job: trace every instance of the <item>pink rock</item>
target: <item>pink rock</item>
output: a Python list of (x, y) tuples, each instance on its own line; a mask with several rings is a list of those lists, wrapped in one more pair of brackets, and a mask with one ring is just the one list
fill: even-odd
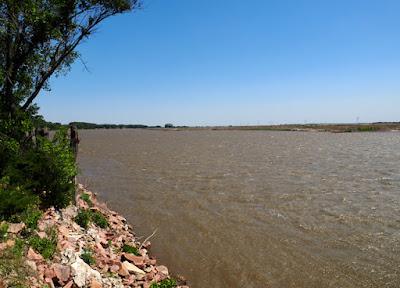
[(125, 277), (129, 276), (129, 272), (124, 265), (121, 265), (120, 270), (119, 268), (118, 274), (123, 277)]
[(63, 288), (71, 288), (73, 285), (73, 281), (72, 280), (68, 282)]
[(56, 276), (60, 281), (65, 283), (69, 280), (71, 273), (71, 268), (68, 266), (62, 265), (57, 263), (53, 265), (53, 268)]
[(61, 224), (58, 228), (59, 233), (64, 237), (67, 238), (70, 232), (68, 228), (66, 226), (62, 225)]
[(120, 267), (121, 266), (116, 265), (112, 265), (110, 268), (110, 271), (114, 273), (118, 271), (119, 271)]
[(25, 227), (25, 223), (10, 223), (8, 229), (8, 233), (17, 234), (22, 231)]
[(49, 268), (45, 270), (44, 275), (45, 278), (51, 279), (55, 278), (56, 275), (54, 269), (50, 268)]
[(74, 231), (80, 231), (81, 229), (81, 227), (76, 223), (74, 222), (71, 224)]
[(41, 231), (45, 231), (45, 230), (47, 227), (46, 223), (42, 222), (44, 221), (39, 221), (38, 226), (38, 230)]
[(89, 207), (87, 203), (86, 202), (79, 198), (77, 202), (77, 206), (83, 209), (88, 209)]
[(154, 279), (157, 283), (167, 278), (168, 277), (164, 274), (160, 272), (158, 272), (154, 277)]
[(101, 256), (106, 257), (107, 257), (107, 253), (108, 254), (100, 243), (96, 243), (96, 252), (100, 254)]
[(41, 239), (46, 238), (46, 233), (44, 232), (37, 232), (37, 234)]
[(97, 281), (98, 280), (92, 279), (91, 281), (90, 288), (102, 288), (102, 284)]
[(39, 254), (37, 253), (30, 247), (27, 254), (27, 258), (30, 260), (38, 261), (42, 261), (43, 259), (43, 257)]
[(15, 241), (10, 239), (6, 241), (6, 246), (9, 247), (13, 247), (15, 245)]
[(155, 272), (154, 271), (150, 271), (150, 272), (146, 274), (146, 280), (148, 281), (152, 281), (153, 280), (155, 276)]
[(0, 243), (0, 252), (6, 249), (7, 248), (7, 244), (5, 243)]
[(126, 285), (131, 285), (135, 282), (136, 278), (135, 275), (131, 275), (127, 278), (125, 278), (126, 282), (125, 281)]
[(132, 254), (126, 253), (124, 253), (123, 256), (124, 258), (133, 263), (137, 266), (139, 267), (143, 267), (145, 263), (144, 262), (144, 258), (141, 256), (136, 256)]
[(150, 259), (149, 264), (152, 265), (156, 265), (156, 259)]
[(45, 280), (44, 280), (51, 288), (55, 288), (55, 286), (51, 278), (45, 278)]

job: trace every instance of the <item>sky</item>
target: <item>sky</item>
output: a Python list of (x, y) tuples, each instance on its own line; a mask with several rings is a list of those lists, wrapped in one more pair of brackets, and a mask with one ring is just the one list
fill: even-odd
[(143, 9), (110, 18), (100, 26), (96, 34), (78, 48), (88, 69), (78, 59), (67, 76), (51, 79), (51, 92), (42, 92), (37, 101), (45, 118), (50, 121), (66, 123), (73, 121), (131, 124), (162, 125), (166, 123), (195, 126), (212, 125), (250, 125), (296, 123), (340, 123), (391, 121), (400, 121), (400, 0), (204, 0), (143, 0)]

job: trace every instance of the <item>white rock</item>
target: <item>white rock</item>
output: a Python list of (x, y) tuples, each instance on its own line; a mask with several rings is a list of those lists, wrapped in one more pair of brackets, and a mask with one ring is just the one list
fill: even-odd
[(90, 228), (87, 230), (87, 234), (91, 237), (93, 238), (96, 243), (100, 243), (101, 242), (101, 238), (97, 230), (93, 228)]
[(37, 267), (36, 262), (30, 260), (26, 260), (25, 262), (28, 267), (30, 267), (31, 270), (36, 271), (37, 271)]
[(92, 278), (96, 279), (97, 281), (101, 283), (102, 281), (101, 275), (98, 271), (94, 270), (80, 258), (76, 257), (76, 262), (71, 265), (71, 269), (73, 277), (73, 279), (75, 283), (78, 287), (84, 287), (88, 281), (89, 282)]
[(158, 265), (160, 266), (156, 266), (157, 271), (158, 271), (162, 273), (167, 276), (169, 275), (169, 272), (167, 267), (163, 265)]
[(143, 274), (145, 275), (146, 273), (133, 264), (127, 261), (125, 261), (121, 264), (130, 272), (132, 272), (136, 274)]
[(76, 260), (76, 256), (75, 252), (71, 249), (68, 248), (61, 252), (61, 263), (65, 265), (69, 265), (75, 262)]
[(103, 288), (124, 288), (124, 286), (121, 278), (104, 278), (103, 281)]

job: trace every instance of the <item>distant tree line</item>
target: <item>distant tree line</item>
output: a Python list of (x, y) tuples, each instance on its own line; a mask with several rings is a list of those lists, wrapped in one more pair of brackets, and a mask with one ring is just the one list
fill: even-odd
[(36, 125), (37, 127), (46, 128), (50, 130), (58, 130), (63, 127), (66, 127), (70, 125), (74, 125), (77, 129), (136, 129), (157, 128), (161, 128), (163, 127), (158, 125), (156, 126), (151, 126), (140, 124), (100, 124), (84, 122), (72, 122), (68, 124), (64, 124), (57, 122), (53, 122), (45, 121), (42, 116), (38, 116), (36, 119)]

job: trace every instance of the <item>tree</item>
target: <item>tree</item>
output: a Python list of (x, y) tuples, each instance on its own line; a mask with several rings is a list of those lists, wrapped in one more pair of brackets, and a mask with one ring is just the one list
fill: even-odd
[(102, 21), (114, 15), (140, 8), (140, 0), (0, 0), (0, 205), (0, 220), (18, 218), (15, 214), (21, 215), (30, 209), (32, 205), (44, 208), (51, 206), (59, 208), (67, 206), (74, 194), (74, 178), (76, 174), (76, 164), (70, 148), (66, 129), (62, 130), (51, 140), (38, 133), (33, 133), (33, 128), (44, 125), (45, 121), (37, 114), (38, 108), (33, 102), (43, 89), (49, 89), (49, 80), (52, 75), (66, 73), (79, 55), (75, 48), (90, 36)]
[(34, 100), (42, 89), (49, 89), (49, 80), (52, 75), (67, 72), (73, 62), (79, 55), (75, 48), (91, 35), (99, 24), (110, 16), (136, 9), (140, 7), (140, 0), (0, 0), (0, 120), (14, 119), (18, 113), (33, 113), (37, 110), (32, 104)]

